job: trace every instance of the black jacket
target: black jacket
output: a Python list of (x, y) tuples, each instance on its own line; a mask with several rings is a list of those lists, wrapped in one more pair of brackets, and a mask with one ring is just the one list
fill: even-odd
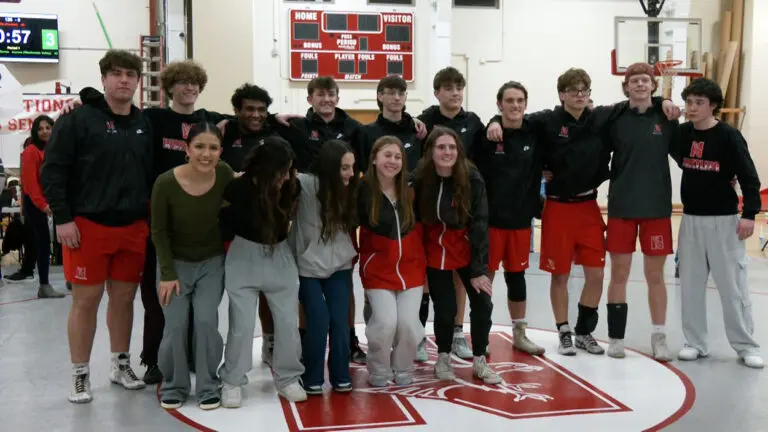
[(417, 118), (424, 123), (428, 131), (431, 132), (435, 126), (445, 126), (455, 131), (459, 136), (466, 151), (467, 157), (471, 157), (477, 146), (482, 144), (485, 137), (485, 126), (480, 118), (473, 112), (466, 111), (462, 108), (458, 114), (453, 118), (449, 118), (443, 115), (440, 111), (439, 106), (430, 106), (423, 111)]
[(475, 147), (474, 161), (485, 182), (488, 200), (490, 226), (505, 229), (519, 229), (530, 228), (532, 218), (541, 216), (541, 200), (540, 195), (542, 171), (542, 154), (541, 147), (529, 121), (525, 120), (521, 129), (504, 129), (503, 133), (504, 139), (502, 144), (486, 141)]
[(112, 113), (104, 99), (98, 105), (85, 105), (57, 120), (46, 148), (40, 179), (44, 194), (51, 207), (57, 224), (70, 223), (77, 215), (106, 226), (125, 226), (148, 216), (151, 185), (154, 178), (153, 168), (152, 127), (137, 107), (132, 106), (130, 116), (119, 116)]
[(357, 120), (352, 118), (343, 110), (336, 108), (336, 113), (331, 122), (327, 123), (310, 108), (307, 113), (307, 117), (292, 119), (288, 127), (279, 124), (275, 124), (277, 133), (289, 142), (296, 155), (296, 167), (299, 172), (307, 172), (311, 164), (314, 160), (321, 146), (328, 140), (337, 139), (347, 142), (354, 151), (356, 147), (356, 141), (360, 124)]
[(401, 121), (397, 122), (393, 122), (385, 118), (380, 113), (375, 122), (365, 125), (361, 127), (358, 135), (356, 152), (358, 160), (358, 164), (361, 172), (367, 171), (370, 161), (370, 155), (376, 140), (383, 136), (389, 135), (396, 136), (403, 144), (405, 148), (408, 171), (413, 171), (416, 167), (423, 151), (422, 139), (418, 139), (413, 118), (408, 114), (404, 112)]
[(221, 159), (229, 165), (236, 172), (241, 172), (245, 169), (244, 165), (246, 157), (251, 149), (264, 143), (264, 139), (270, 136), (280, 136), (272, 127), (269, 122), (265, 122), (261, 130), (254, 133), (243, 133), (240, 127), (238, 120), (234, 119), (227, 124), (222, 144), (222, 150)]
[[(445, 270), (454, 270), (469, 266), (472, 278), (489, 274), (488, 267), (489, 241), (488, 204), (484, 182), (478, 170), (470, 169), (470, 215), (465, 224), (460, 221), (455, 201), (455, 185), (453, 177), (441, 178), (436, 197), (434, 197), (437, 208), (437, 221), (424, 221), (422, 215), (417, 214), (425, 229), (425, 247), (427, 255), (427, 267)], [(423, 191), (417, 178), (415, 182), (415, 207), (419, 208)]]

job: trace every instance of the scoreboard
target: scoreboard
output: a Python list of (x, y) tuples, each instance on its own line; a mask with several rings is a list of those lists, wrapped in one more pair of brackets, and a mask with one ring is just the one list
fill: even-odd
[(407, 81), (413, 81), (414, 72), (413, 49), (413, 13), (399, 12), (346, 12), (302, 9), (289, 11), (290, 17), (290, 79), (296, 81), (307, 81), (319, 76), (330, 76), (339, 81), (376, 82), (390, 74), (397, 74)]

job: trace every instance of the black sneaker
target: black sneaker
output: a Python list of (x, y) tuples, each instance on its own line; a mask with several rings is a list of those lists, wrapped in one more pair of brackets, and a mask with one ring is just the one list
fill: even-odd
[(352, 384), (349, 382), (345, 382), (343, 383), (339, 383), (334, 386), (334, 391), (339, 392), (343, 393), (352, 391)]
[(147, 370), (146, 368), (145, 374), (142, 380), (147, 385), (153, 384), (157, 384), (161, 382), (163, 378), (161, 371), (157, 365), (147, 365)]
[(199, 408), (203, 410), (212, 410), (220, 407), (221, 405), (221, 401), (219, 397), (214, 396), (214, 397), (209, 398), (200, 402), (199, 403)]
[(362, 364), (367, 364), (367, 356), (365, 352), (360, 348), (358, 337), (354, 337), (351, 344), (350, 351), (350, 360), (355, 363)]
[(182, 404), (183, 404), (181, 400), (170, 398), (166, 399), (162, 399), (161, 402), (161, 407), (165, 409), (176, 409), (181, 408)]
[(36, 279), (33, 273), (30, 273), (20, 270), (12, 274), (4, 277), (4, 279), (10, 283), (20, 283), (28, 281), (32, 281)]

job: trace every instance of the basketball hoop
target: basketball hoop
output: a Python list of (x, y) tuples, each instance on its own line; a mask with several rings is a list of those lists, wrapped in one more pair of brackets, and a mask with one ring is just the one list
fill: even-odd
[(656, 62), (654, 68), (656, 75), (667, 78), (676, 76), (677, 72), (676, 67), (684, 63), (682, 60), (661, 60)]

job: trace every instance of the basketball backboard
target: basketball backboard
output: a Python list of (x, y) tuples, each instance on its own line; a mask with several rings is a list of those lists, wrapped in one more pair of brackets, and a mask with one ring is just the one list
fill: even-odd
[(617, 75), (623, 75), (629, 65), (638, 62), (646, 62), (654, 66), (660, 61), (675, 61), (675, 74), (679, 76), (701, 76), (702, 70), (702, 20), (695, 18), (663, 18), (641, 17), (615, 17), (615, 38), (614, 51), (612, 55), (612, 74)]

